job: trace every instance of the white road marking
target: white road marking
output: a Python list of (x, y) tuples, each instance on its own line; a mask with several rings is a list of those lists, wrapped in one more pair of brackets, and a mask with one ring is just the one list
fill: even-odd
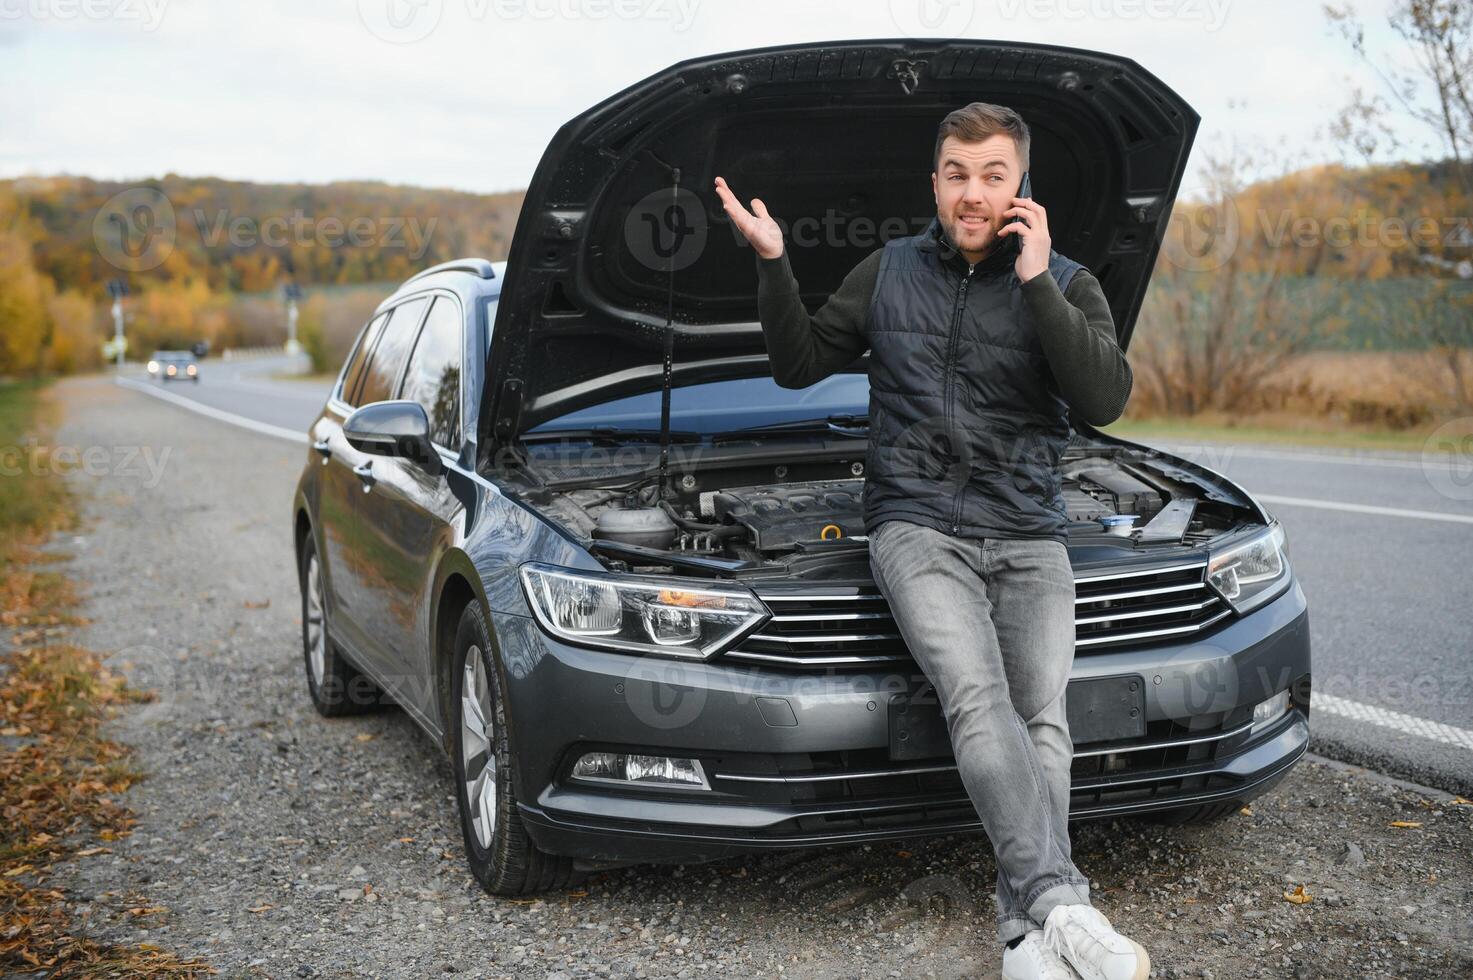
[(149, 384), (126, 378), (114, 378), (116, 384), (153, 396), (214, 419), (259, 433), (302, 444), (309, 442), (307, 433), (269, 424), (215, 408), (170, 392), (164, 391)]
[(1367, 723), (1473, 751), (1473, 731), (1467, 730), (1367, 704), (1329, 695), (1314, 693), (1311, 698), (1311, 711), (1323, 711), (1359, 722)]
[(1263, 502), (1350, 512), (1448, 522), (1473, 524), (1473, 515), (1464, 515), (1438, 511), (1430, 511), (1387, 507), (1299, 497), (1258, 494), (1257, 499)]

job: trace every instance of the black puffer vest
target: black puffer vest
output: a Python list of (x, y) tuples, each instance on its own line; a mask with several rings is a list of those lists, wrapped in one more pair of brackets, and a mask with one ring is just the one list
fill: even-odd
[[(867, 533), (885, 519), (902, 519), (964, 537), (1066, 537), (1066, 517), (1057, 468), (1071, 432), (1066, 406), (1052, 377), (1014, 270), (1015, 255), (998, 250), (971, 269), (934, 219), (922, 234), (887, 242), (868, 313), (870, 426), (863, 505)], [(1062, 291), (1082, 266), (1052, 251), (1048, 266)]]

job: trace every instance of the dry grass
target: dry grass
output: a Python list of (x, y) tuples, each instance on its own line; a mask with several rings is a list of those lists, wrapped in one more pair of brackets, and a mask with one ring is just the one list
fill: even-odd
[[(150, 945), (122, 946), (95, 942), (75, 933), (64, 892), (46, 885), (57, 862), (107, 853), (109, 843), (130, 835), (135, 820), (120, 797), (140, 776), (127, 765), (129, 749), (103, 736), (102, 724), (123, 706), (145, 698), (108, 670), (96, 654), (67, 642), (68, 630), (81, 622), (75, 614), (76, 597), (68, 580), (45, 567), (58, 559), (39, 550), (51, 533), (75, 525), (73, 505), (43, 447), (27, 447), (23, 466), (10, 466), (0, 478), (0, 623), (11, 635), (0, 657), (0, 860), (0, 970), (44, 970), (50, 977), (194, 977), (213, 972), (205, 962), (182, 958)], [(41, 390), (33, 385), (0, 385), (0, 447), (23, 446), (22, 435), (43, 426)]]
[[(1446, 426), (1473, 431), (1473, 417), (1448, 393), (1446, 356), (1412, 351), (1376, 352), (1313, 351), (1296, 354), (1263, 379), (1239, 412), (1206, 411), (1190, 416), (1170, 416), (1154, 410), (1145, 400), (1134, 400), (1125, 419), (1110, 431), (1211, 436), (1239, 434), (1269, 441), (1286, 441), (1420, 450), (1430, 433)], [(1463, 360), (1473, 372), (1473, 352), (1464, 351)]]

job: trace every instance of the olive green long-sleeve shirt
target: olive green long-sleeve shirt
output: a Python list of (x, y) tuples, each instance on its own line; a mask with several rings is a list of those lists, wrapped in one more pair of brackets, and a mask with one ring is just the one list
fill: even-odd
[[(1080, 418), (1092, 425), (1107, 425), (1122, 414), (1133, 384), (1133, 374), (1116, 338), (1113, 318), (1097, 278), (1081, 268), (1072, 278), (1067, 290), (1061, 291), (1051, 272), (1046, 270), (1020, 285), (1061, 396)], [(799, 296), (799, 285), (790, 267), (787, 251), (773, 260), (757, 256), (759, 315), (775, 381), (786, 388), (804, 388), (830, 375), (863, 354), (869, 347), (865, 328), (870, 300), (878, 277), (882, 249), (876, 249), (848, 273), (839, 287), (813, 316), (809, 315)]]

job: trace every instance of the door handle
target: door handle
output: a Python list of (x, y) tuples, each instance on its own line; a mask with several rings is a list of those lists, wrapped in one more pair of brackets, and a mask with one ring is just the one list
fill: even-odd
[(372, 461), (368, 461), (353, 469), (354, 474), (359, 477), (363, 484), (363, 492), (368, 493), (376, 482), (376, 478), (372, 475)]
[(332, 451), (330, 443), (328, 439), (324, 438), (313, 443), (312, 447), (322, 458), (324, 465), (326, 464), (332, 455)]

